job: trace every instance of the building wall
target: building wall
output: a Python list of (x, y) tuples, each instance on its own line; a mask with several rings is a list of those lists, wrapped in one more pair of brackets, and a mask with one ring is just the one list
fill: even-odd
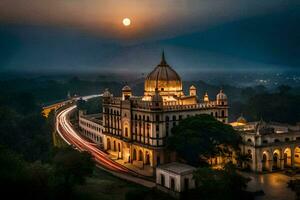
[[(175, 182), (175, 187), (173, 191), (178, 192), (183, 192), (185, 188), (184, 187), (185, 182), (184, 184), (185, 179), (188, 179), (189, 183), (189, 189), (191, 189), (195, 188), (195, 181), (194, 181), (192, 172), (188, 174), (182, 175), (176, 174), (166, 170), (159, 168), (157, 168), (156, 171), (156, 183), (171, 190), (171, 180), (172, 178)], [(161, 177), (163, 174), (164, 178), (164, 185), (163, 185)]]
[(250, 155), (251, 160), (247, 163), (252, 171), (262, 172), (263, 171), (268, 171), (281, 170), (289, 168), (293, 168), (296, 166), (300, 166), (300, 131), (289, 131), (291, 132), (267, 134), (263, 135), (247, 132), (242, 133), (241, 135), (244, 142), (241, 146), (242, 153)]
[[(154, 167), (160, 164), (164, 164), (170, 160), (163, 150), (165, 147), (167, 137), (171, 135), (171, 129), (178, 124), (180, 120), (199, 114), (209, 114), (226, 123), (228, 120), (228, 111), (227, 104), (218, 106), (214, 104), (210, 106), (200, 107), (194, 110), (191, 104), (191, 109), (182, 109), (179, 105), (177, 109), (146, 109), (138, 107), (130, 100), (123, 100), (117, 97), (110, 97), (108, 98), (103, 98), (103, 123), (104, 129), (103, 133), (107, 139), (104, 139), (104, 149), (108, 150), (109, 145), (105, 144), (109, 141), (122, 140), (123, 147), (128, 146), (123, 152), (129, 152), (126, 154), (130, 154), (130, 162), (137, 163), (139, 162), (134, 162), (132, 154), (134, 150), (133, 147), (139, 147), (145, 152), (151, 154), (151, 160), (150, 165)], [(143, 164), (149, 164), (148, 162)]]
[(82, 114), (80, 114), (79, 117), (79, 126), (81, 130), (81, 133), (86, 137), (87, 137), (93, 141), (101, 146), (103, 145), (103, 138), (104, 140), (103, 133), (104, 127), (100, 124), (92, 121), (88, 119), (84, 118)]

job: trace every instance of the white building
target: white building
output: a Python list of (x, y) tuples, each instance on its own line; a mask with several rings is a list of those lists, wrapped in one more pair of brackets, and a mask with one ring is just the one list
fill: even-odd
[(193, 178), (193, 172), (197, 169), (193, 167), (185, 164), (174, 162), (171, 163), (162, 165), (161, 165), (156, 168), (156, 183), (159, 189), (169, 193), (174, 194), (182, 192), (195, 188), (195, 181)]
[(182, 81), (180, 77), (175, 70), (168, 65), (163, 54), (161, 61), (146, 77), (144, 87), (144, 96), (134, 96), (133, 92), (129, 86), (124, 86), (122, 90), (122, 96), (116, 97), (107, 90), (103, 93), (103, 103), (104, 149), (113, 154), (119, 155), (116, 158), (127, 164), (130, 163), (142, 169), (149, 168), (154, 168), (159, 165), (171, 162), (173, 159), (166, 153), (165, 148), (166, 140), (171, 134), (171, 129), (178, 124), (180, 120), (200, 114), (208, 114), (213, 116), (220, 121), (224, 123), (228, 123), (228, 100), (226, 95), (222, 90), (212, 99), (206, 94), (202, 97), (197, 96), (197, 88), (192, 85), (189, 89), (189, 94), (184, 94), (183, 90)]
[(257, 122), (247, 122), (242, 116), (236, 122), (230, 123), (236, 130), (240, 132), (243, 142), (241, 149), (243, 154), (249, 155), (250, 160), (247, 165), (253, 171), (261, 172), (264, 171), (282, 170), (284, 169), (293, 168), (300, 165), (300, 125), (293, 125), (270, 122), (271, 123), (267, 123), (262, 120)]
[[(145, 78), (144, 89), (144, 95), (135, 97), (134, 93), (128, 85), (123, 87), (121, 96), (115, 97), (108, 89), (103, 92), (103, 102), (102, 119), (97, 122), (85, 116), (80, 116), (80, 126), (84, 132), (94, 138), (98, 133), (103, 142), (103, 148), (115, 159), (120, 163), (126, 165), (133, 165), (131, 167), (138, 170), (149, 171), (152, 175), (156, 166), (174, 161), (174, 159), (166, 150), (166, 140), (172, 134), (171, 129), (179, 123), (182, 119), (201, 114), (208, 114), (213, 116), (218, 120), (224, 123), (228, 123), (228, 100), (226, 95), (222, 90), (213, 98), (209, 98), (207, 92), (203, 97), (197, 96), (197, 89), (194, 85), (190, 86), (188, 94), (184, 94), (183, 89), (182, 80), (175, 70), (168, 65), (163, 54), (161, 61)], [(98, 123), (98, 130), (87, 126), (97, 126)], [(102, 133), (98, 131), (103, 129)]]
[(103, 147), (103, 132), (104, 128), (102, 124), (102, 115), (100, 114), (85, 115), (83, 111), (79, 111), (79, 127), (82, 135), (90, 139), (101, 147)]

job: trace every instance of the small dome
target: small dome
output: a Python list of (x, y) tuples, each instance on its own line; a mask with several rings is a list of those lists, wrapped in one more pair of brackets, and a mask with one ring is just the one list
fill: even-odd
[(227, 98), (226, 94), (222, 92), (224, 91), (223, 90), (219, 90), (221, 91), (217, 94), (217, 100), (226, 100)]
[(237, 120), (238, 123), (241, 123), (246, 124), (247, 122), (247, 121), (243, 116), (242, 114)]
[(192, 90), (196, 90), (196, 87), (193, 85), (191, 85), (189, 89)]
[(131, 88), (127, 85), (125, 85), (122, 89), (122, 91), (131, 91)]
[(209, 101), (209, 97), (207, 92), (205, 92), (204, 99), (205, 102), (208, 102)]
[(111, 97), (112, 95), (109, 91), (107, 87), (103, 93), (103, 97)]

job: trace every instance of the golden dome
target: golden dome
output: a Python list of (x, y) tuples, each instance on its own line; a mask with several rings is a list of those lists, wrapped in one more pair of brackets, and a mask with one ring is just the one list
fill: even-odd
[(241, 123), (246, 124), (247, 122), (247, 120), (243, 117), (242, 113), (241, 115), (237, 120), (238, 123)]
[(153, 96), (155, 93), (156, 87), (160, 94), (162, 96), (179, 96), (183, 95), (182, 88), (182, 82), (180, 77), (175, 70), (174, 70), (169, 66), (165, 60), (164, 51), (162, 54), (162, 59), (159, 65), (156, 66), (154, 70), (147, 75), (145, 82), (145, 89), (144, 87), (145, 96)]
[(206, 91), (203, 99), (204, 99), (204, 102), (209, 102), (209, 97), (207, 92)]

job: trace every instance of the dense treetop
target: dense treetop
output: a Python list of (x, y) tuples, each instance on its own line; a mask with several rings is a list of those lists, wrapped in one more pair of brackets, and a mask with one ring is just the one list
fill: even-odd
[(231, 149), (236, 149), (240, 140), (239, 136), (230, 125), (227, 125), (217, 120), (212, 116), (204, 114), (187, 118), (179, 122), (179, 124), (172, 129), (172, 136), (169, 137), (167, 141), (167, 145), (170, 150), (175, 150), (179, 156), (187, 161), (191, 164), (198, 164), (206, 161), (206, 159), (212, 156), (231, 153)]

